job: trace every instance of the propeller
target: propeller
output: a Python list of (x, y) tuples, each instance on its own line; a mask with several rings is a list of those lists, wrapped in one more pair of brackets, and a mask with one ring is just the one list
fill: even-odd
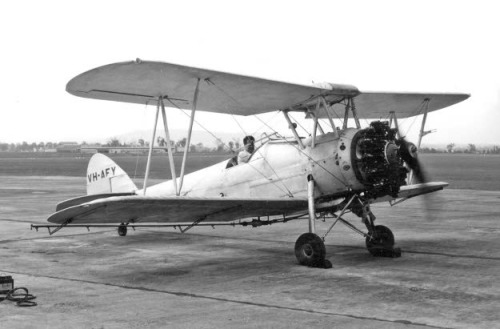
[[(398, 141), (400, 146), (400, 154), (402, 159), (408, 166), (411, 170), (410, 178), (409, 179), (408, 184), (417, 183), (425, 183), (429, 181), (427, 175), (424, 171), (423, 167), (419, 159), (418, 154), (418, 149), (416, 145), (411, 142), (408, 142), (404, 137), (400, 137)], [(425, 217), (428, 221), (433, 221), (436, 217), (436, 210), (438, 211), (435, 206), (435, 199), (430, 197), (429, 194), (424, 194), (422, 199), (423, 205), (423, 209)]]
[(426, 176), (424, 172), (418, 157), (418, 149), (415, 144), (407, 141), (404, 137), (399, 137), (400, 150), (400, 154), (403, 161), (408, 165), (412, 172), (412, 177), (414, 177), (418, 183), (424, 183), (428, 181)]

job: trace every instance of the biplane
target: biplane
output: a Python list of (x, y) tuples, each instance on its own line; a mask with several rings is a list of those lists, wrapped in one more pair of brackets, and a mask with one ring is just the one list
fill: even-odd
[[(140, 189), (114, 161), (102, 154), (95, 154), (90, 160), (87, 173), (87, 195), (64, 201), (57, 205), (56, 212), (48, 218), (50, 225), (32, 225), (32, 228), (47, 227), (50, 235), (65, 227), (116, 226), (121, 237), (127, 234), (127, 227), (156, 226), (179, 227), (183, 233), (194, 226), (245, 225), (259, 226), (305, 218), (308, 226), (295, 242), (295, 255), (301, 265), (329, 268), (331, 264), (326, 258), (325, 239), (336, 223), (343, 223), (364, 237), (367, 249), (373, 255), (397, 254), (394, 236), (388, 227), (376, 224), (376, 218), (369, 207), (373, 202), (389, 202), (395, 204), (413, 197), (441, 190), (449, 184), (442, 182), (427, 182), (418, 158), (418, 148), (425, 131), (427, 113), (453, 105), (468, 98), (469, 94), (451, 93), (365, 92), (350, 85), (326, 83), (315, 86), (307, 86), (166, 63), (138, 60), (112, 64), (96, 68), (79, 75), (68, 82), (66, 89), (71, 94), (85, 98), (154, 105), (156, 112), (143, 185)], [(159, 117), (161, 113), (167, 146), (171, 143), (166, 108), (191, 111), (186, 146), (190, 145), (196, 111), (204, 111), (246, 116), (278, 111), (282, 113), (291, 132), (289, 137), (275, 132), (258, 139), (247, 162), (236, 163), (233, 158), (186, 175), (189, 147), (185, 147), (179, 177), (174, 164), (172, 151), (167, 151), (172, 179), (153, 186), (147, 186), (152, 152)], [(398, 119), (422, 114), (422, 121), (418, 145), (408, 142), (399, 130)], [(291, 114), (297, 112), (310, 119), (312, 128), (306, 136), (300, 136)], [(367, 231), (359, 229), (344, 217), (349, 212), (362, 219)], [(316, 220), (330, 218), (332, 223), (323, 235), (316, 231)], [(362, 128), (359, 117), (373, 119), (369, 126)]]

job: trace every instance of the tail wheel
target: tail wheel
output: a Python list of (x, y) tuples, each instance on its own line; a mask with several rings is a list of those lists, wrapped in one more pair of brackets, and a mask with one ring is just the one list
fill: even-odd
[(390, 229), (385, 226), (381, 225), (376, 225), (370, 237), (366, 237), (366, 246), (369, 252), (374, 256), (378, 256), (387, 251), (392, 250), (395, 243), (394, 235)]
[(127, 226), (125, 224), (121, 224), (120, 226), (119, 224), (117, 231), (118, 231), (118, 235), (121, 236), (126, 236), (127, 232)]
[(297, 259), (301, 265), (311, 266), (316, 267), (324, 267), (325, 261), (326, 249), (324, 243), (320, 237), (315, 234), (311, 233), (303, 233), (297, 240), (295, 246), (295, 254)]

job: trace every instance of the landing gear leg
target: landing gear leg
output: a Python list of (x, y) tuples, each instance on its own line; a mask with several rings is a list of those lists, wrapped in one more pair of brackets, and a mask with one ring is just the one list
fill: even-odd
[(117, 231), (118, 231), (118, 235), (121, 236), (126, 236), (127, 232), (127, 228), (126, 224), (123, 223), (119, 225)]
[(315, 234), (315, 225), (316, 215), (314, 199), (314, 181), (311, 175), (308, 175), (308, 181), (309, 225), (309, 233), (302, 234), (297, 240), (295, 246), (295, 254), (300, 265), (323, 268), (332, 268), (332, 263), (325, 258), (326, 250), (323, 240), (319, 236)]

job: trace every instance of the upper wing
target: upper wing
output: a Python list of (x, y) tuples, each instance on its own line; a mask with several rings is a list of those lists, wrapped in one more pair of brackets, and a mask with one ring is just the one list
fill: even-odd
[(144, 104), (151, 102), (156, 103), (159, 97), (163, 97), (176, 106), (185, 109), (191, 109), (196, 83), (200, 78), (200, 85), (197, 106), (198, 110), (228, 114), (249, 115), (263, 113), (286, 108), (303, 102), (323, 93), (340, 99), (347, 95), (355, 95), (359, 92), (354, 86), (332, 85), (326, 89), (268, 80), (257, 78), (167, 63), (166, 62), (138, 61), (117, 63), (99, 67), (81, 74), (69, 81), (65, 90), (74, 95), (89, 98)]
[(191, 222), (203, 220), (212, 221), (230, 221), (255, 216), (268, 216), (284, 214), (291, 214), (301, 210), (307, 209), (307, 199), (292, 198), (288, 199), (252, 199), (218, 198), (201, 198), (179, 197), (159, 198), (135, 196), (118, 196), (100, 199), (63, 209), (55, 213), (48, 218), (49, 222), (62, 224), (69, 220), (73, 223), (99, 223), (154, 222), (168, 222), (172, 223)]
[[(470, 97), (468, 94), (454, 93), (421, 93), (399, 92), (360, 92), (360, 94), (354, 98), (354, 103), (359, 116), (373, 119), (386, 118), (391, 111), (395, 112), (398, 118), (403, 118), (415, 116), (423, 113), (423, 106), (427, 106), (429, 112), (445, 108), (460, 102)], [(335, 118), (338, 114), (343, 115), (343, 108), (331, 115)], [(319, 113), (318, 117), (323, 118), (328, 117), (324, 111)], [(428, 105), (423, 104), (428, 99)]]
[(99, 67), (81, 74), (69, 81), (66, 90), (70, 93), (81, 97), (144, 104), (151, 102), (156, 103), (159, 97), (166, 99), (166, 104), (185, 109), (191, 109), (193, 96), (199, 78), (200, 82), (197, 110), (229, 114), (250, 115), (279, 110), (290, 109), (301, 111), (314, 107), (318, 96), (324, 96), (329, 103), (337, 103), (348, 97), (354, 97), (359, 116), (370, 118), (379, 118), (394, 110), (398, 113), (398, 117), (416, 116), (419, 106), (425, 99), (429, 99), (429, 112), (458, 103), (470, 96), (466, 94), (424, 93), (395, 93), (361, 92), (354, 86), (327, 83), (317, 87), (281, 82), (161, 62), (143, 61), (137, 61), (117, 63)]

